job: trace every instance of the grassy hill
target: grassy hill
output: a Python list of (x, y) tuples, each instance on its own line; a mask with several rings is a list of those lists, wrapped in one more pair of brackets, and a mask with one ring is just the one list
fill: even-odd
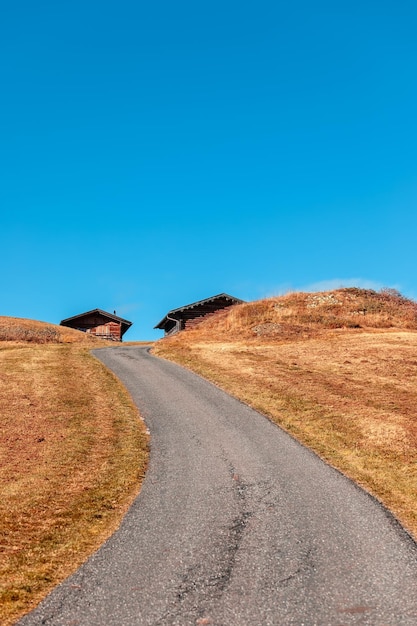
[(124, 388), (89, 352), (91, 348), (105, 346), (109, 343), (72, 329), (30, 320), (0, 317), (0, 624), (12, 624), (17, 617), (31, 608), (54, 586), (78, 567), (115, 529), (139, 489), (147, 458), (147, 437), (144, 425)]
[[(417, 528), (417, 304), (392, 291), (377, 292), (358, 289), (344, 289), (321, 293), (296, 293), (232, 307), (203, 320), (197, 327), (156, 343), (154, 352), (195, 370), (260, 411), (382, 500), (416, 537)], [(0, 624), (10, 625), (72, 571), (111, 534), (139, 489), (147, 458), (147, 437), (143, 423), (124, 388), (89, 352), (92, 347), (109, 346), (107, 342), (71, 329), (30, 320), (0, 317)]]
[(0, 342), (12, 342), (34, 344), (47, 344), (72, 343), (88, 345), (92, 347), (98, 347), (109, 344), (97, 343), (99, 341), (95, 336), (66, 327), (38, 321), (22, 318), (0, 317)]
[(234, 306), (208, 317), (196, 327), (160, 341), (153, 347), (156, 354), (180, 363), (204, 376), (266, 415), (333, 465), (370, 491), (390, 508), (408, 530), (417, 536), (417, 304), (392, 290), (375, 291), (349, 288), (319, 293), (297, 293)]

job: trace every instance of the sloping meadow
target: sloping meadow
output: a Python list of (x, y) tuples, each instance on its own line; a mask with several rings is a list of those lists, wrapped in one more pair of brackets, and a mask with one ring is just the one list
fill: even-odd
[(176, 361), (206, 377), (260, 411), (383, 501), (413, 534), (417, 536), (417, 305), (391, 289), (380, 292), (352, 288), (320, 293), (297, 293), (232, 307), (204, 320), (195, 328), (158, 342), (153, 349), (156, 354)]
[(204, 320), (200, 333), (206, 332), (212, 336), (233, 337), (249, 339), (272, 338), (277, 341), (290, 339), (316, 337), (329, 330), (342, 329), (381, 329), (398, 328), (417, 331), (417, 303), (404, 297), (395, 290), (385, 289), (380, 292), (356, 288), (346, 288), (328, 292), (310, 293), (291, 293), (287, 295), (246, 303), (221, 311), (210, 319)]
[(110, 345), (83, 333), (44, 323), (10, 318), (0, 318), (0, 622), (5, 625), (13, 623), (17, 617), (30, 609), (55, 585), (73, 571), (114, 531), (132, 500), (138, 492), (147, 461), (147, 436), (144, 425), (127, 392), (110, 372), (90, 354), (90, 348)]

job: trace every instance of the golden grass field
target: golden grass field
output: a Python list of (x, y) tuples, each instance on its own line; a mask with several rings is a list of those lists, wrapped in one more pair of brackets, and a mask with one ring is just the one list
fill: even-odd
[(0, 622), (4, 626), (14, 623), (18, 617), (34, 606), (54, 586), (78, 567), (116, 528), (139, 489), (146, 468), (148, 440), (144, 424), (125, 389), (90, 353), (91, 348), (110, 345), (89, 335), (70, 329), (34, 321), (2, 317), (0, 323)]
[(196, 327), (160, 341), (153, 348), (154, 353), (182, 364), (209, 379), (270, 418), (303, 443), (316, 451), (323, 459), (349, 476), (383, 502), (412, 534), (417, 535), (417, 304), (388, 289), (380, 293), (353, 288), (313, 294), (300, 293), (234, 306), (205, 319)]

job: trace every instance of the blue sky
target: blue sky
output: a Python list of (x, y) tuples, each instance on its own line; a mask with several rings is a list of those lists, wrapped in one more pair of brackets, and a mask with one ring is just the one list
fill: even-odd
[(113, 311), (134, 322), (125, 340), (158, 339), (153, 327), (171, 309), (224, 291), (247, 301), (297, 290), (314, 290), (354, 285), (374, 288), (393, 287), (417, 299), (416, 265), (417, 201), (417, 5), (410, 1), (359, 0), (339, 1), (195, 1), (71, 0), (16, 0), (3, 6), (0, 27), (1, 76), (0, 121), (0, 188), (2, 269), (0, 314), (54, 322), (94, 308)]

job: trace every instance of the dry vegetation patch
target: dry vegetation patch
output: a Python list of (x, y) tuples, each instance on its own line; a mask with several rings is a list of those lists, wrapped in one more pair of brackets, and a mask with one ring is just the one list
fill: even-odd
[(22, 318), (15, 318), (0, 316), (0, 342), (18, 342), (39, 344), (54, 343), (80, 343), (94, 347), (105, 344), (97, 344), (98, 339), (95, 336), (75, 330), (70, 328), (33, 320)]
[(159, 342), (154, 349), (157, 354), (176, 361), (198, 372), (268, 416), (331, 463), (371, 491), (389, 507), (410, 531), (417, 535), (417, 304), (389, 291), (379, 294), (365, 290), (348, 289), (319, 294), (291, 294), (284, 297), (236, 306), (202, 322), (196, 328)]
[[(89, 338), (86, 334), (39, 323), (31, 325), (29, 321), (0, 318), (0, 335), (5, 329), (14, 340), (0, 341), (0, 623), (9, 625), (21, 614), (33, 607), (48, 591), (71, 572), (114, 531), (139, 488), (147, 460), (147, 437), (144, 426), (128, 394), (115, 377), (89, 353), (89, 348), (109, 344)], [(58, 340), (44, 342), (46, 328), (49, 336), (55, 333)], [(25, 341), (15, 339), (22, 336), (22, 328), (31, 334)]]

